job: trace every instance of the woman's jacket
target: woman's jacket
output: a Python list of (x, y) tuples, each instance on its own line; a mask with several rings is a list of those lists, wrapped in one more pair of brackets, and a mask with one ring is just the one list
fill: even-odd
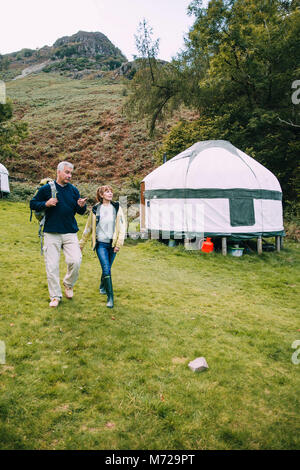
[[(100, 202), (93, 206), (90, 212), (85, 228), (83, 232), (81, 240), (79, 242), (80, 247), (82, 250), (91, 234), (92, 236), (92, 248), (95, 249), (96, 245), (96, 228), (100, 220), (99, 211), (97, 212), (98, 207), (102, 204)], [(126, 231), (126, 224), (124, 214), (119, 202), (112, 202), (111, 203), (114, 207), (116, 211), (116, 216), (115, 227), (112, 242), (112, 247), (120, 248), (124, 242)]]

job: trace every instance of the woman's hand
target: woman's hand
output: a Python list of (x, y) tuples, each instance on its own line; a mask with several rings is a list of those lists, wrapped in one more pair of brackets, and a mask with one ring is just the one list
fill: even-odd
[(116, 247), (115, 246), (114, 251), (116, 253), (120, 251), (120, 248)]

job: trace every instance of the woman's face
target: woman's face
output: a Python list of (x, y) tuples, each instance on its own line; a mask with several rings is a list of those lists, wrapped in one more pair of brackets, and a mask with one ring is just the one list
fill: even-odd
[(113, 197), (113, 192), (109, 189), (108, 189), (104, 191), (103, 195), (103, 199), (108, 200), (106, 201), (111, 201)]

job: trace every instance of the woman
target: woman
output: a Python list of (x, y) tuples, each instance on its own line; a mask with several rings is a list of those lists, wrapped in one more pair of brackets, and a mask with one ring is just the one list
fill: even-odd
[(96, 198), (98, 203), (94, 205), (91, 211), (81, 239), (79, 244), (82, 251), (88, 238), (92, 233), (92, 247), (97, 253), (102, 269), (101, 281), (99, 289), (101, 294), (107, 294), (107, 308), (113, 308), (114, 304), (114, 299), (111, 275), (111, 267), (116, 255), (120, 249), (124, 242), (126, 225), (124, 215), (120, 203), (112, 201), (113, 193), (111, 186), (107, 185), (97, 188)]

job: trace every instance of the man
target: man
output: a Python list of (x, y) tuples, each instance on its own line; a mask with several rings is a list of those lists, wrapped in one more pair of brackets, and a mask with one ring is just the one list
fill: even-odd
[(82, 215), (86, 212), (86, 198), (81, 198), (78, 189), (70, 183), (72, 177), (73, 165), (68, 162), (64, 161), (59, 163), (57, 170), (57, 177), (55, 182), (56, 192), (56, 197), (52, 197), (50, 184), (43, 185), (30, 202), (30, 209), (37, 211), (46, 210), (46, 218), (44, 228), (44, 254), (50, 299), (49, 307), (57, 307), (62, 297), (62, 293), (60, 284), (59, 267), (60, 253), (62, 248), (67, 265), (67, 272), (64, 278), (63, 282), (65, 289), (65, 294), (68, 299), (73, 298), (73, 287), (78, 277), (82, 257), (77, 236), (78, 228), (75, 216), (76, 212)]

